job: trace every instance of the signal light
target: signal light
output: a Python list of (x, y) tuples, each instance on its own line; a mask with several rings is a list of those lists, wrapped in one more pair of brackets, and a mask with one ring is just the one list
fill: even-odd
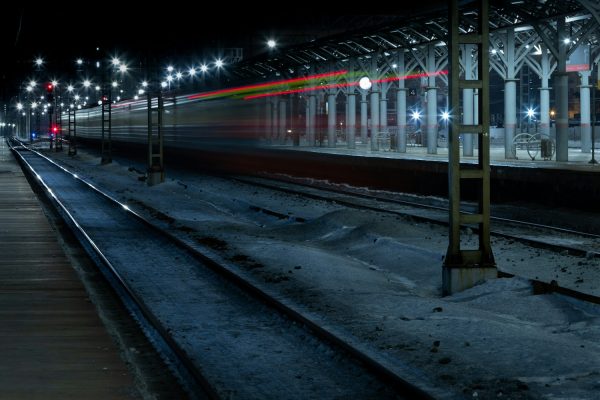
[(52, 83), (48, 83), (46, 87), (47, 91), (50, 92), (54, 90), (54, 85)]

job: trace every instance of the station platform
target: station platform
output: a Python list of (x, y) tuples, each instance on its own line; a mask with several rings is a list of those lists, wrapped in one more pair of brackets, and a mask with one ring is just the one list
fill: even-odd
[(126, 399), (139, 398), (132, 376), (101, 321), (82, 284), (60, 245), (57, 235), (50, 225), (34, 193), (3, 139), (0, 144), (0, 352), (0, 399)]

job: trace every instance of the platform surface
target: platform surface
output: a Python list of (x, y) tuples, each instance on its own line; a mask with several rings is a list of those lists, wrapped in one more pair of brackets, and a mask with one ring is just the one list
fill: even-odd
[(56, 232), (52, 229), (35, 195), (3, 139), (0, 143), (0, 393), (0, 399), (124, 399), (139, 398), (134, 385), (134, 379), (101, 321), (82, 284), (59, 244)]

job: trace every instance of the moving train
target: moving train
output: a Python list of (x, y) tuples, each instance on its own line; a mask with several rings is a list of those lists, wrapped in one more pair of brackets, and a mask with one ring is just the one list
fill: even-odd
[[(163, 97), (163, 134), (165, 147), (191, 149), (207, 145), (251, 145), (264, 136), (265, 120), (265, 99), (252, 99), (248, 100), (238, 97), (211, 96), (211, 92), (205, 93)], [(113, 142), (121, 142), (146, 144), (148, 134), (148, 105), (146, 95), (137, 100), (125, 100), (111, 105), (111, 137)], [(76, 133), (78, 138), (89, 139), (99, 139), (102, 134), (102, 106), (76, 110)], [(156, 107), (158, 101), (153, 97), (152, 108)], [(152, 118), (156, 122), (156, 114)]]

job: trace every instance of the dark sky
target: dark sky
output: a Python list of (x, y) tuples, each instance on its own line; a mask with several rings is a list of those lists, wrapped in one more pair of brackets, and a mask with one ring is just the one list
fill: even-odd
[[(275, 37), (281, 46), (308, 41), (315, 38), (354, 29), (364, 23), (376, 24), (393, 14), (372, 16), (362, 15), (341, 15), (323, 10), (303, 9), (290, 3), (282, 7), (281, 3), (247, 2), (242, 8), (233, 6), (228, 2), (214, 3), (204, 11), (196, 11), (203, 3), (194, 3), (195, 9), (181, 2), (167, 2), (158, 7), (130, 5), (126, 2), (105, 1), (94, 3), (86, 8), (55, 5), (40, 8), (32, 6), (15, 6), (3, 10), (0, 26), (2, 59), (0, 65), (1, 99), (7, 102), (30, 77), (36, 77), (40, 81), (75, 73), (75, 59), (79, 57), (89, 60), (108, 58), (114, 54), (138, 63), (144, 60), (158, 64), (200, 62), (204, 59), (213, 57), (216, 48), (243, 47), (245, 57), (266, 51), (265, 43), (268, 37)], [(39, 55), (47, 62), (41, 71), (36, 71), (33, 61)], [(282, 10), (278, 13), (268, 12), (264, 10)]]

